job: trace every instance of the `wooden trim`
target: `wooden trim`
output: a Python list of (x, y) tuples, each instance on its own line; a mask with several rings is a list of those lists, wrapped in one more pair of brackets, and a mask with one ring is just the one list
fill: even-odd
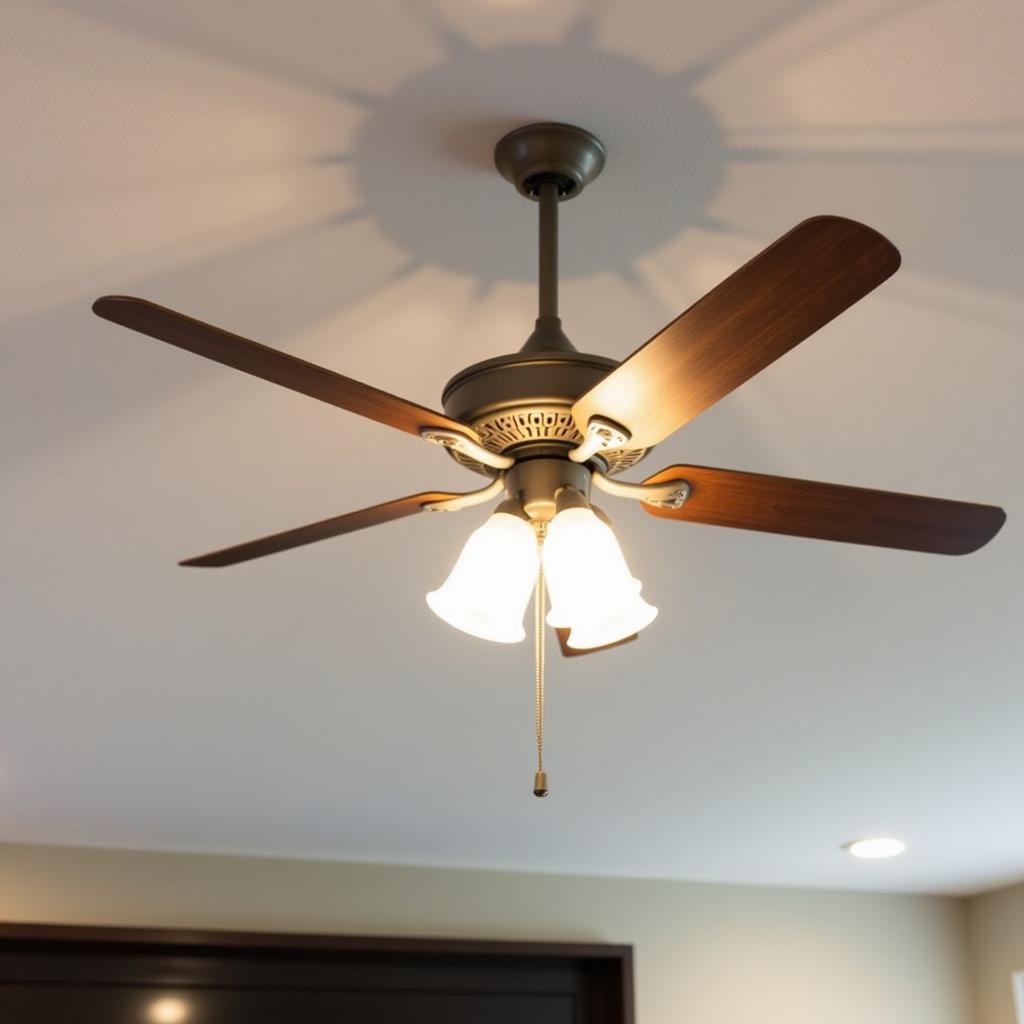
[(74, 926), (0, 921), (0, 946), (45, 947), (124, 947), (206, 949), (218, 953), (271, 950), (316, 954), (327, 952), (432, 956), (491, 959), (511, 958), (589, 962), (597, 966), (603, 961), (615, 980), (620, 1005), (610, 1024), (634, 1024), (633, 950), (631, 945), (591, 943), (550, 942), (337, 935), (313, 933), (242, 932), (234, 931), (125, 927), (117, 926)]
[(0, 921), (0, 940), (87, 943), (205, 946), (217, 948), (276, 948), (313, 951), (334, 950), (345, 952), (422, 953), (444, 955), (525, 956), (544, 958), (624, 960), (631, 954), (632, 947), (627, 945), (493, 940), (336, 935), (316, 933), (237, 932), (233, 931), (125, 927), (117, 926), (73, 926)]

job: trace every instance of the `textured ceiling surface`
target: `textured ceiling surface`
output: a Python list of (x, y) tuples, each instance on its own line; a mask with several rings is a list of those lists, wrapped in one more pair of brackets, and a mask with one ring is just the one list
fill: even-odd
[[(696, 0), (690, 3), (581, 0), (291, 0), (252, 4), (241, 0), (0, 0), (4, 157), (0, 164), (0, 483), (3, 626), (0, 650), (0, 839), (922, 891), (972, 892), (1024, 873), (1024, 632), (1021, 628), (1024, 266), (1021, 220), (1024, 7), (1016, 0)], [(455, 632), (429, 614), (422, 595), (440, 582), (482, 511), (412, 519), (226, 571), (180, 570), (177, 559), (419, 490), (474, 487), (479, 479), (413, 438), (202, 361), (91, 317), (90, 299), (106, 292), (142, 295), (436, 408), (444, 381), (464, 364), (515, 349), (532, 327), (534, 213), (489, 166), (492, 143), (511, 126), (540, 118), (580, 122), (607, 142), (606, 174), (563, 213), (564, 324), (580, 348), (621, 358), (739, 264), (804, 217), (827, 211), (863, 219), (895, 240), (905, 259), (897, 277), (648, 456), (647, 471), (681, 460), (1005, 505), (1010, 521), (990, 547), (962, 559), (880, 551), (658, 521), (619, 501), (609, 508), (631, 565), (662, 614), (637, 643), (596, 657), (550, 665), (547, 801), (533, 799), (531, 645), (493, 646)], [(898, 862), (854, 863), (838, 847), (857, 836), (893, 833), (910, 845)]]

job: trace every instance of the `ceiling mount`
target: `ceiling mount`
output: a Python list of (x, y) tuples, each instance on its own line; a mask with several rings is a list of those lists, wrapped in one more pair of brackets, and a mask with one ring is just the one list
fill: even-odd
[(536, 200), (540, 195), (540, 186), (547, 181), (558, 184), (559, 199), (573, 199), (602, 172), (606, 154), (603, 143), (590, 132), (576, 126), (558, 123), (536, 123), (523, 126), (508, 133), (497, 143), (494, 153), (495, 165), (503, 177), (513, 184), (523, 196)]

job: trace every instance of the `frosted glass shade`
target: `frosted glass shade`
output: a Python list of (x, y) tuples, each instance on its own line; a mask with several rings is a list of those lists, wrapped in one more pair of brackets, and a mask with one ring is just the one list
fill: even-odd
[(605, 646), (634, 635), (651, 623), (658, 613), (658, 608), (645, 601), (640, 595), (639, 581), (633, 581), (638, 584), (633, 597), (623, 602), (618, 608), (603, 615), (596, 614), (586, 620), (573, 624), (566, 642), (569, 647), (583, 650)]
[(568, 645), (578, 649), (603, 646), (624, 639), (648, 625), (659, 611), (640, 597), (641, 584), (631, 574), (612, 530), (589, 507), (572, 507), (559, 512), (549, 525), (543, 553), (545, 573), (552, 604), (547, 620), (550, 626), (570, 629)]
[(443, 585), (425, 596), (432, 611), (455, 628), (483, 639), (512, 644), (525, 639), (523, 617), (533, 592), (538, 569), (537, 541), (533, 529), (526, 520), (508, 513), (496, 512), (469, 537), (454, 567)]

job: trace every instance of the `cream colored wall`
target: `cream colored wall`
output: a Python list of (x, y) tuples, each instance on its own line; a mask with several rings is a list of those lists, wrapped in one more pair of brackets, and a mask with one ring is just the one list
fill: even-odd
[(971, 898), (967, 903), (967, 920), (974, 992), (974, 1024), (1017, 1024), (1010, 976), (1016, 971), (1024, 971), (1024, 884)]
[(963, 905), (946, 899), (669, 882), (397, 867), (203, 855), (162, 854), (0, 845), (0, 918), (21, 921), (314, 931), (348, 933), (625, 942), (635, 945), (639, 1024), (967, 1024), (970, 1015)]

